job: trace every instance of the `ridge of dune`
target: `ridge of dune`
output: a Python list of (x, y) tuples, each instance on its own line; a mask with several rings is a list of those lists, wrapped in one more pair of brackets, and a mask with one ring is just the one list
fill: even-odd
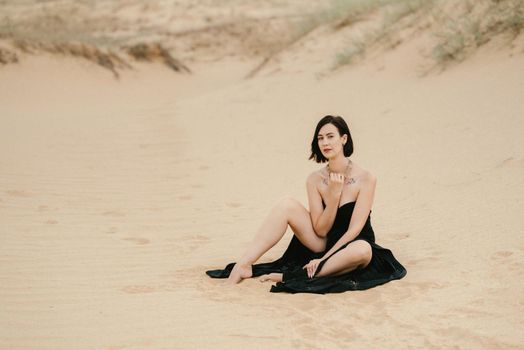
[(309, 70), (324, 75), (341, 66), (358, 64), (374, 58), (384, 57), (384, 53), (417, 43), (417, 51), (412, 56), (413, 67), (424, 73), (439, 70), (463, 61), (487, 44), (518, 54), (522, 53), (521, 32), (524, 28), (524, 4), (517, 0), (486, 0), (458, 2), (448, 0), (356, 1), (319, 1), (305, 9), (300, 1), (290, 0), (281, 2), (261, 1), (256, 7), (244, 0), (229, 0), (225, 3), (189, 0), (185, 1), (164, 0), (153, 4), (137, 0), (130, 1), (114, 0), (102, 3), (51, 0), (43, 2), (0, 3), (4, 16), (0, 20), (0, 65), (18, 63), (31, 55), (46, 54), (74, 57), (92, 62), (111, 71), (117, 79), (122, 71), (132, 69), (136, 62), (155, 62), (163, 64), (178, 72), (191, 72), (191, 65), (206, 62), (210, 63), (226, 59), (259, 60), (246, 77), (253, 76), (268, 66), (273, 71), (302, 69), (293, 62), (299, 56)]

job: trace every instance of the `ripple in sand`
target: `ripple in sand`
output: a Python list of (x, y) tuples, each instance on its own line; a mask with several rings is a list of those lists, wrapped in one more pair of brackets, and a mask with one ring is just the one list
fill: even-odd
[(138, 245), (142, 245), (149, 244), (150, 242), (150, 240), (145, 238), (135, 237), (126, 237), (128, 238), (124, 238), (121, 240), (130, 241), (135, 243)]
[(52, 209), (48, 206), (44, 205), (39, 205), (41, 206), (37, 206), (39, 207), (37, 208), (39, 212), (48, 211)]
[(515, 167), (524, 166), (524, 159), (516, 159), (512, 157), (509, 157), (500, 162), (499, 164), (495, 166), (495, 168), (506, 167), (517, 166)]
[(492, 259), (495, 259), (506, 258), (512, 255), (514, 253), (510, 251), (499, 251), (493, 254), (492, 255)]
[(123, 212), (118, 210), (109, 210), (111, 211), (106, 211), (101, 214), (105, 216), (116, 217), (123, 217), (127, 215)]
[(396, 240), (401, 240), (406, 239), (410, 237), (410, 234), (408, 233), (398, 233), (396, 234), (388, 235), (392, 238)]
[(119, 289), (122, 291), (129, 294), (138, 294), (151, 293), (157, 291), (154, 287), (146, 285), (129, 285)]
[(237, 208), (242, 206), (242, 204), (237, 202), (228, 202), (224, 204), (227, 206), (233, 208)]
[(26, 198), (35, 196), (34, 195), (34, 194), (28, 191), (22, 190), (8, 190), (4, 192), (11, 196), (16, 197), (26, 197)]
[(106, 233), (116, 233), (118, 230), (118, 228), (113, 226), (111, 227), (109, 227), (106, 231)]

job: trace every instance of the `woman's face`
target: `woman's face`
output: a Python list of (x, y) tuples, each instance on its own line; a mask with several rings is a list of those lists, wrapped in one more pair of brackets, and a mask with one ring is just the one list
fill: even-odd
[(347, 135), (340, 136), (339, 132), (336, 126), (330, 123), (329, 123), (321, 127), (317, 136), (318, 145), (324, 157), (328, 159), (332, 158), (340, 152), (343, 152), (344, 145), (347, 140)]

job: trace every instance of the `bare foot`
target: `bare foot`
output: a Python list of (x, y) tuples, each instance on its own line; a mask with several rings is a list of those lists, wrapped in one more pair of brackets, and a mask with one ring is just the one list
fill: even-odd
[(240, 282), (244, 279), (252, 277), (252, 266), (250, 265), (246, 265), (238, 264), (237, 262), (233, 268), (228, 278), (228, 283), (231, 284), (236, 284)]
[(260, 282), (272, 281), (273, 282), (282, 282), (282, 277), (283, 277), (282, 273), (269, 273), (271, 274), (266, 274), (261, 276), (259, 279)]

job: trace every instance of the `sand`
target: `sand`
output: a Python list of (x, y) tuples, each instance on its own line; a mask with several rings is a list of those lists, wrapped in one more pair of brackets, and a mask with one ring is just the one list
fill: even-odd
[[(524, 62), (522, 54), (489, 48), (443, 72), (422, 77), (411, 67), (415, 48), (407, 45), (374, 59), (327, 74), (317, 74), (324, 62), (321, 53), (297, 59), (292, 50), (251, 79), (243, 78), (258, 62), (233, 57), (215, 62), (193, 62), (193, 75), (177, 74), (160, 65), (139, 65), (116, 80), (108, 71), (81, 61), (42, 54), (0, 68), (0, 349), (238, 349), (445, 348), (518, 349), (524, 344), (524, 275), (522, 225), (524, 179)], [(281, 197), (291, 195), (306, 205), (305, 178), (317, 165), (308, 160), (308, 148), (316, 122), (326, 114), (344, 115), (350, 126), (355, 146), (354, 161), (378, 176), (372, 219), (378, 243), (391, 249), (408, 271), (407, 277), (370, 290), (327, 295), (268, 293), (270, 285), (251, 278), (234, 287), (205, 276), (204, 270), (223, 267), (240, 255), (273, 204)], [(291, 231), (260, 261), (269, 261), (280, 256), (291, 237)]]

